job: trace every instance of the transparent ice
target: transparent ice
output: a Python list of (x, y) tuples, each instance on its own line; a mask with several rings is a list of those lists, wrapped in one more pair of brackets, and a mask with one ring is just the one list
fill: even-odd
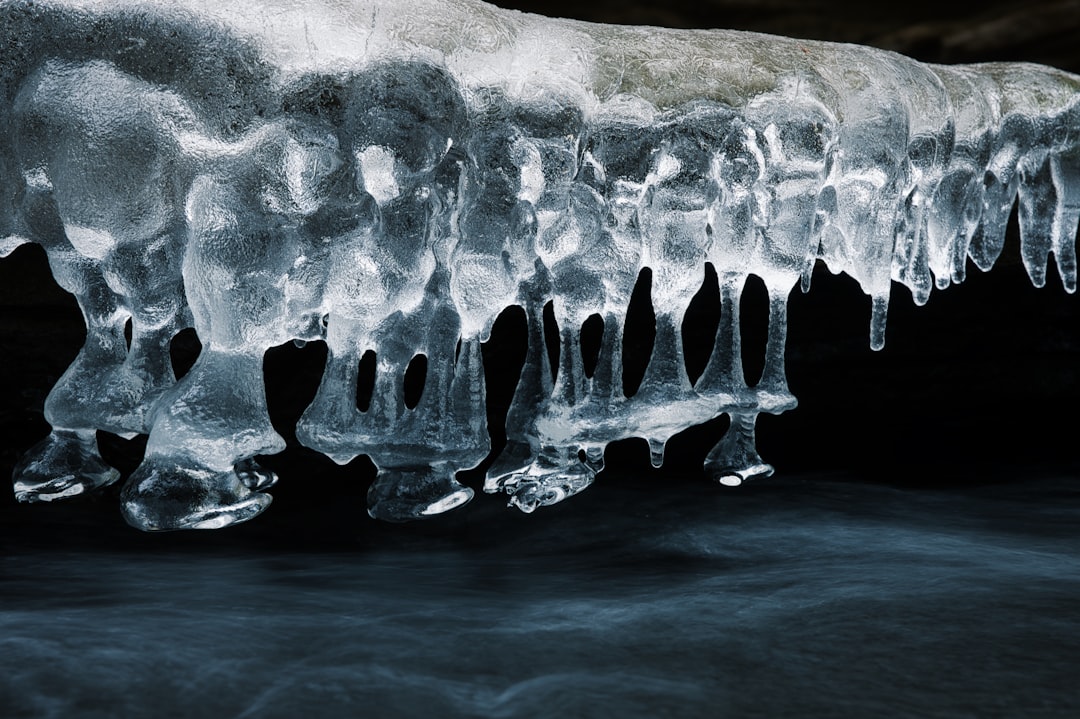
[[(609, 442), (642, 436), (657, 466), (672, 435), (726, 413), (732, 425), (704, 463), (708, 475), (728, 486), (773, 473), (755, 449), (755, 419), (794, 408), (784, 371), (787, 297), (798, 284), (806, 291), (815, 262), (853, 277), (871, 299), (870, 344), (882, 348), (891, 281), (904, 284), (917, 302), (963, 278), (967, 257), (985, 271), (995, 263), (1017, 197), (1024, 264), (1034, 285), (1044, 285), (1051, 253), (1067, 291), (1076, 289), (1075, 238), (1080, 204), (1080, 77), (1035, 65), (930, 66), (881, 50), (732, 32), (598, 26), (500, 10), (473, 0), (367, 0), (261, 3), (258, 10), (215, 0), (0, 0), (0, 257), (28, 241), (44, 246), (56, 281), (77, 298), (87, 324), (87, 343), (45, 401), (51, 431), (15, 468), (15, 493), (22, 501), (50, 501), (92, 490), (120, 479), (98, 454), (95, 431), (149, 435), (145, 460), (122, 488), (123, 516), (139, 529), (215, 528), (250, 519), (267, 507), (276, 477), (254, 459), (285, 448), (268, 417), (262, 371), (265, 350), (290, 341), (325, 340), (329, 353), (318, 394), (296, 427), (300, 442), (341, 464), (367, 454), (380, 470), (369, 494), (369, 514), (396, 522), (445, 512), (473, 498), (455, 473), (478, 465), (490, 452), (481, 348), (501, 311), (518, 304), (528, 318), (528, 350), (506, 423), (507, 446), (492, 463), (484, 487), (527, 512), (579, 493), (594, 480)], [(680, 327), (709, 264), (719, 278), (722, 317), (709, 363), (695, 383), (687, 375)], [(621, 357), (627, 308), (639, 274), (649, 270), (657, 339), (643, 379), (633, 396), (624, 394)], [(757, 385), (748, 387), (740, 361), (739, 297), (750, 274), (764, 280), (770, 304), (765, 370)], [(193, 369), (177, 382), (168, 356), (172, 337), (192, 326), (204, 347)], [(594, 315), (604, 324), (597, 367), (587, 376), (580, 347), (581, 326)], [(373, 352), (377, 374), (369, 407), (357, 408), (358, 367)], [(418, 404), (406, 404), (402, 376), (422, 356), (427, 378)], [(558, 327), (558, 367), (547, 362), (543, 314), (549, 303)]]

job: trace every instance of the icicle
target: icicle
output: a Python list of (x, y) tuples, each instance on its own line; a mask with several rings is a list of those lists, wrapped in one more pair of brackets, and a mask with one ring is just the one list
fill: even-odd
[(746, 387), (742, 363), (742, 356), (739, 311), (742, 290), (745, 277), (723, 277), (720, 282), (721, 304), (721, 315), (713, 350), (709, 362), (694, 388), (702, 394), (721, 393), (737, 397)]
[(796, 401), (789, 389), (786, 376), (785, 365), (787, 326), (787, 289), (773, 286), (769, 286), (769, 320), (765, 362), (761, 378), (756, 388), (759, 404), (764, 411), (777, 412), (792, 409), (796, 406)]
[(1054, 240), (1053, 225), (1059, 221), (1057, 209), (1060, 202), (1052, 175), (1050, 155), (1026, 157), (1020, 164), (1019, 205), (1019, 218), (1022, 260), (1032, 282), (1037, 288), (1045, 285), (1048, 259)]
[(773, 467), (763, 462), (756, 449), (755, 428), (757, 413), (732, 412), (731, 417), (731, 425), (722, 439), (709, 453), (704, 464), (705, 470), (715, 481), (727, 486), (738, 486), (747, 480), (771, 476), (774, 471)]
[(872, 350), (879, 351), (884, 348), (885, 340), (885, 333), (889, 301), (889, 295), (887, 290), (883, 293), (875, 294), (871, 296), (872, 302), (872, 310), (870, 326), (870, 345)]
[(1057, 205), (1054, 210), (1054, 220), (1051, 228), (1052, 236), (1051, 245), (1062, 282), (1067, 292), (1075, 293), (1077, 285), (1077, 265), (1076, 244), (1078, 221), (1080, 217), (1080, 155), (1073, 151), (1067, 154), (1054, 155), (1051, 160), (1051, 173), (1058, 197)]

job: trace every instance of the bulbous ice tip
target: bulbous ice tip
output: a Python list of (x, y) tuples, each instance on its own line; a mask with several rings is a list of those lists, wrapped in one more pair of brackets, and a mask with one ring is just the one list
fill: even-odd
[(531, 513), (540, 507), (551, 506), (579, 493), (591, 485), (595, 477), (595, 473), (589, 465), (576, 461), (576, 456), (571, 460), (561, 463), (551, 456), (541, 456), (526, 470), (502, 479), (502, 488), (510, 497), (507, 506), (516, 507), (524, 513)]
[(17, 501), (25, 503), (50, 502), (80, 495), (87, 491), (87, 487), (73, 474), (67, 474), (60, 477), (52, 478), (42, 482), (35, 482), (23, 480), (16, 480), (14, 484), (14, 494)]
[(119, 471), (105, 463), (97, 451), (96, 438), (92, 432), (80, 432), (57, 430), (28, 450), (13, 471), (14, 494), (18, 501), (27, 503), (55, 501), (83, 494), (114, 483), (120, 476)]
[(423, 516), (431, 516), (438, 515), (464, 505), (470, 501), (474, 495), (474, 491), (470, 488), (462, 486), (452, 492), (448, 495), (426, 506), (422, 511)]
[(186, 529), (217, 529), (247, 521), (261, 514), (273, 500), (270, 494), (251, 491), (236, 472), (220, 472), (199, 466), (188, 466), (162, 458), (147, 458), (127, 481), (121, 494), (121, 509), (126, 522), (143, 531), (168, 531)]
[(755, 429), (757, 414), (736, 412), (731, 415), (731, 425), (728, 431), (706, 457), (704, 468), (707, 475), (724, 486), (740, 486), (744, 481), (771, 476), (774, 472), (774, 468), (762, 460), (755, 447)]
[(399, 468), (381, 468), (378, 476), (368, 492), (368, 513), (372, 518), (395, 523), (427, 518), (442, 514), (467, 504), (474, 497), (474, 491), (456, 481), (453, 476), (454, 470), (447, 466), (423, 466)]
[(551, 486), (539, 481), (527, 481), (518, 484), (516, 489), (508, 501), (508, 506), (514, 506), (524, 513), (530, 514), (540, 507), (554, 505), (566, 499), (568, 495), (567, 488), (562, 486)]
[(722, 485), (732, 487), (738, 487), (746, 481), (758, 478), (766, 478), (770, 476), (774, 473), (774, 469), (771, 465), (763, 463), (753, 465), (736, 469), (734, 468), (728, 468), (720, 470), (713, 470), (713, 478)]

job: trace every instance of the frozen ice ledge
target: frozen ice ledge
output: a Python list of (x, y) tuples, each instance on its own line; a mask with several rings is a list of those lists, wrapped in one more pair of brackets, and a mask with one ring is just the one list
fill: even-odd
[[(367, 453), (380, 470), (368, 496), (371, 516), (398, 521), (441, 513), (467, 502), (474, 493), (454, 478), (490, 453), (481, 346), (500, 311), (517, 304), (528, 315), (528, 351), (506, 422), (508, 444), (487, 470), (486, 492), (504, 492), (525, 512), (569, 497), (591, 484), (609, 442), (629, 437), (647, 438), (656, 465), (672, 435), (726, 412), (731, 427), (705, 461), (706, 473), (727, 486), (773, 472), (754, 449), (755, 418), (795, 407), (783, 372), (787, 297), (819, 261), (854, 278), (872, 299), (871, 345), (882, 347), (891, 280), (908, 286), (916, 302), (963, 278), (967, 257), (984, 271), (995, 263), (1017, 197), (1024, 264), (1035, 285), (1044, 285), (1051, 253), (1067, 290), (1076, 290), (1075, 239), (1080, 202), (1080, 77), (1026, 63), (935, 67), (876, 49), (733, 32), (589, 25), (505, 11), (471, 0), (222, 3), (218, 0), (34, 2), (0, 1), (0, 256), (26, 241), (43, 245), (58, 284), (75, 295), (87, 321), (87, 343), (45, 401), (52, 430), (15, 468), (15, 493), (23, 501), (50, 501), (90, 491), (120, 478), (99, 456), (94, 431), (149, 435), (146, 457), (120, 493), (125, 519), (142, 530), (221, 527), (252, 518), (267, 507), (276, 477), (255, 459), (285, 448), (267, 417), (261, 362), (266, 349), (290, 341), (325, 340), (329, 355), (317, 395), (296, 428), (301, 442), (341, 463)], [(722, 317), (709, 364), (694, 384), (687, 376), (679, 327), (709, 264), (719, 279)], [(649, 269), (657, 338), (640, 389), (625, 397), (620, 353), (629, 297), (644, 268)], [(739, 298), (751, 273), (769, 289), (770, 321), (763, 377), (748, 387), (740, 363)], [(204, 347), (193, 369), (178, 382), (169, 361), (169, 341), (193, 326)], [(595, 314), (603, 323), (600, 354), (591, 376), (583, 370), (579, 330)], [(358, 365), (370, 351), (376, 368), (371, 402), (362, 412), (357, 405)], [(546, 359), (543, 313), (549, 303), (559, 329), (557, 368)], [(410, 366), (426, 377), (420, 400), (406, 404), (402, 378)]]

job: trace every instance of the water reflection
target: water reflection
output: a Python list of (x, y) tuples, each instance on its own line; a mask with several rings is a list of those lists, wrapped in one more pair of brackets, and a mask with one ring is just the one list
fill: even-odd
[(318, 527), (286, 507), (277, 520), (229, 532), (145, 537), (122, 527), (106, 501), (65, 509), (4, 509), (4, 553), (0, 561), (0, 706), (4, 717), (701, 716), (1075, 716), (1080, 707), (1073, 674), (1080, 663), (1080, 488), (1075, 481), (1052, 480), (945, 491), (915, 491), (806, 477), (774, 481), (738, 494), (690, 483), (665, 493), (644, 482), (600, 489), (543, 515), (516, 517), (486, 503), (455, 519), (416, 528), (384, 527), (357, 517), (350, 528)]

